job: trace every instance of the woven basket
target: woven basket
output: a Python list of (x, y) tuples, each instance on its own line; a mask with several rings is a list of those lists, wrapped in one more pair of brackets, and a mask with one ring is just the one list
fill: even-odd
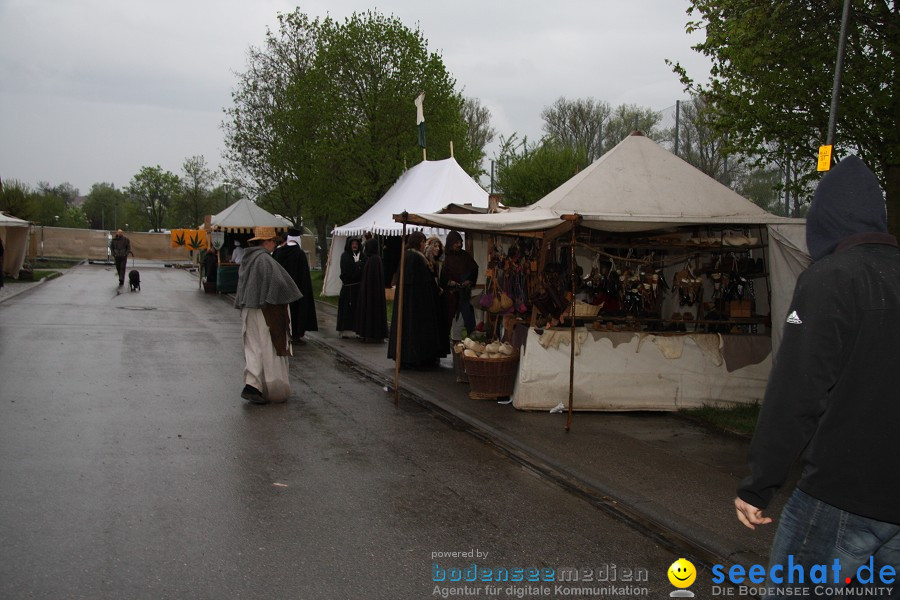
[(510, 396), (513, 391), (518, 370), (519, 358), (518, 353), (513, 355), (501, 358), (477, 358), (464, 356), (465, 372), (468, 377), (470, 388), (469, 397), (473, 399), (491, 399)]

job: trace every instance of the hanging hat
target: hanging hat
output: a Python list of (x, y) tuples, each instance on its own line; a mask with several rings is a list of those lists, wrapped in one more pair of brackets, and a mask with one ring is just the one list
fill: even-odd
[(248, 241), (267, 240), (274, 239), (277, 234), (275, 228), (266, 226), (259, 227), (254, 227), (254, 237)]

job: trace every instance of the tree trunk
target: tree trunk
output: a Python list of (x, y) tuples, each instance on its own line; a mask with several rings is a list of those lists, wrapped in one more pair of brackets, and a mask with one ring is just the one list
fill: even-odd
[(328, 249), (327, 236), (330, 232), (327, 228), (328, 224), (328, 220), (327, 217), (315, 217), (314, 222), (317, 233), (317, 252), (320, 268), (324, 271), (327, 264)]

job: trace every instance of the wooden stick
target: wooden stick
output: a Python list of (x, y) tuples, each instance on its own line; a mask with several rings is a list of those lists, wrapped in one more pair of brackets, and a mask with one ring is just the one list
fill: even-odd
[(396, 329), (397, 333), (395, 347), (395, 367), (394, 390), (394, 398), (395, 406), (399, 405), (399, 375), (402, 359), (403, 305), (405, 270), (406, 235), (407, 227), (408, 212), (404, 211), (402, 214), (403, 219), (402, 224), (401, 250), (400, 273), (395, 300), (397, 304), (397, 318)]
[(571, 230), (570, 257), (570, 265), (571, 291), (572, 297), (569, 314), (570, 324), (570, 346), (569, 385), (568, 407), (567, 418), (565, 428), (567, 433), (570, 429), (572, 424), (573, 416), (574, 378), (574, 374), (576, 323), (575, 313), (576, 311), (576, 283), (577, 277), (575, 259), (576, 233), (574, 225)]

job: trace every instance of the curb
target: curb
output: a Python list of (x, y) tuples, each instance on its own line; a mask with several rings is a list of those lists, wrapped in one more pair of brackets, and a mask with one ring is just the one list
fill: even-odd
[[(415, 384), (400, 385), (400, 394), (458, 428), (467, 432), (523, 466), (587, 501), (597, 508), (624, 523), (668, 549), (687, 555), (692, 561), (709, 569), (716, 564), (742, 564), (747, 568), (754, 564), (766, 564), (766, 558), (737, 547), (730, 541), (712, 533), (705, 536), (698, 534), (696, 523), (688, 523), (664, 508), (644, 498), (633, 497), (598, 481), (577, 474), (565, 465), (534, 448), (521, 443), (478, 418), (463, 412), (439, 400), (430, 397), (428, 391)], [(394, 382), (357, 361), (353, 355), (320, 339), (308, 339), (313, 345), (332, 353), (351, 365), (363, 375), (382, 386), (392, 389)], [(318, 300), (316, 304), (334, 310), (333, 306)]]

